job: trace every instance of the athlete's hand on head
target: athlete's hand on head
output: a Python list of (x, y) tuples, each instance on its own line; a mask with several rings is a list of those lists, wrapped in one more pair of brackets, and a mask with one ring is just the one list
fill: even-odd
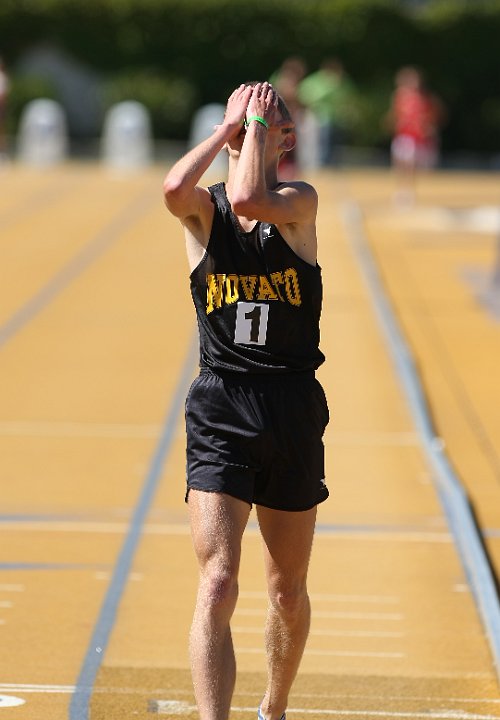
[(272, 86), (267, 82), (258, 83), (253, 87), (246, 114), (247, 119), (253, 116), (257, 116), (265, 119), (270, 127), (274, 126), (277, 112), (278, 95)]
[(244, 121), (247, 108), (252, 92), (252, 87), (242, 84), (233, 91), (227, 102), (223, 124), (230, 126), (234, 129), (234, 135), (237, 135), (240, 131)]

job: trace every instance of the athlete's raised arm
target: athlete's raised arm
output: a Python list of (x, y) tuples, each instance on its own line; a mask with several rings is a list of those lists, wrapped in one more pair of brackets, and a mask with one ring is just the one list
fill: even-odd
[(164, 197), (166, 206), (173, 215), (181, 219), (199, 214), (202, 203), (206, 202), (207, 193), (205, 189), (198, 187), (198, 183), (219, 152), (229, 140), (240, 132), (250, 96), (252, 92), (252, 88), (242, 84), (233, 92), (228, 101), (223, 123), (215, 128), (213, 134), (190, 151), (177, 162), (168, 173), (163, 184)]
[(247, 130), (231, 189), (231, 200), (233, 209), (237, 215), (278, 225), (304, 223), (309, 224), (315, 220), (317, 207), (317, 194), (313, 187), (304, 182), (278, 183), (276, 171), (276, 157), (294, 148), (295, 142), (294, 122), (290, 118), (282, 115), (285, 108), (280, 109), (276, 92), (268, 82), (255, 84), (250, 98), (246, 115)]

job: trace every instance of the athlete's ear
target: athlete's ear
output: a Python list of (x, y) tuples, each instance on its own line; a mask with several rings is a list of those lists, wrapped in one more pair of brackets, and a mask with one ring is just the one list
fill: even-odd
[(279, 147), (282, 152), (288, 152), (294, 148), (296, 144), (296, 137), (295, 133), (291, 132), (283, 136), (282, 142)]

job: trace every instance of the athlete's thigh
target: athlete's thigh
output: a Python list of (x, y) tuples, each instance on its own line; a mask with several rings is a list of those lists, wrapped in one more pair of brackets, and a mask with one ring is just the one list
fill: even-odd
[(188, 503), (191, 526), (191, 531), (194, 548), (201, 570), (212, 561), (222, 563), (232, 572), (236, 572), (239, 566), (241, 546), (241, 539), (249, 517), (251, 506), (247, 503), (224, 493), (208, 492), (193, 489), (189, 492)]
[(306, 580), (314, 533), (317, 511), (316, 506), (309, 510), (298, 512), (290, 512), (270, 509), (262, 506), (257, 506), (257, 513), (264, 546), (264, 554), (266, 573), (269, 585), (278, 586), (291, 590), (304, 584)]

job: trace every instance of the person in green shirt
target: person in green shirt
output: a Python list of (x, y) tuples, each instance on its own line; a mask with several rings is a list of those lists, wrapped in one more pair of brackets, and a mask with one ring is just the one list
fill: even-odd
[(319, 125), (320, 161), (322, 165), (336, 164), (339, 160), (341, 146), (346, 142), (354, 112), (354, 85), (347, 75), (341, 62), (334, 58), (327, 58), (321, 65), (319, 69), (305, 77), (300, 84), (298, 90), (299, 99), (315, 116)]

